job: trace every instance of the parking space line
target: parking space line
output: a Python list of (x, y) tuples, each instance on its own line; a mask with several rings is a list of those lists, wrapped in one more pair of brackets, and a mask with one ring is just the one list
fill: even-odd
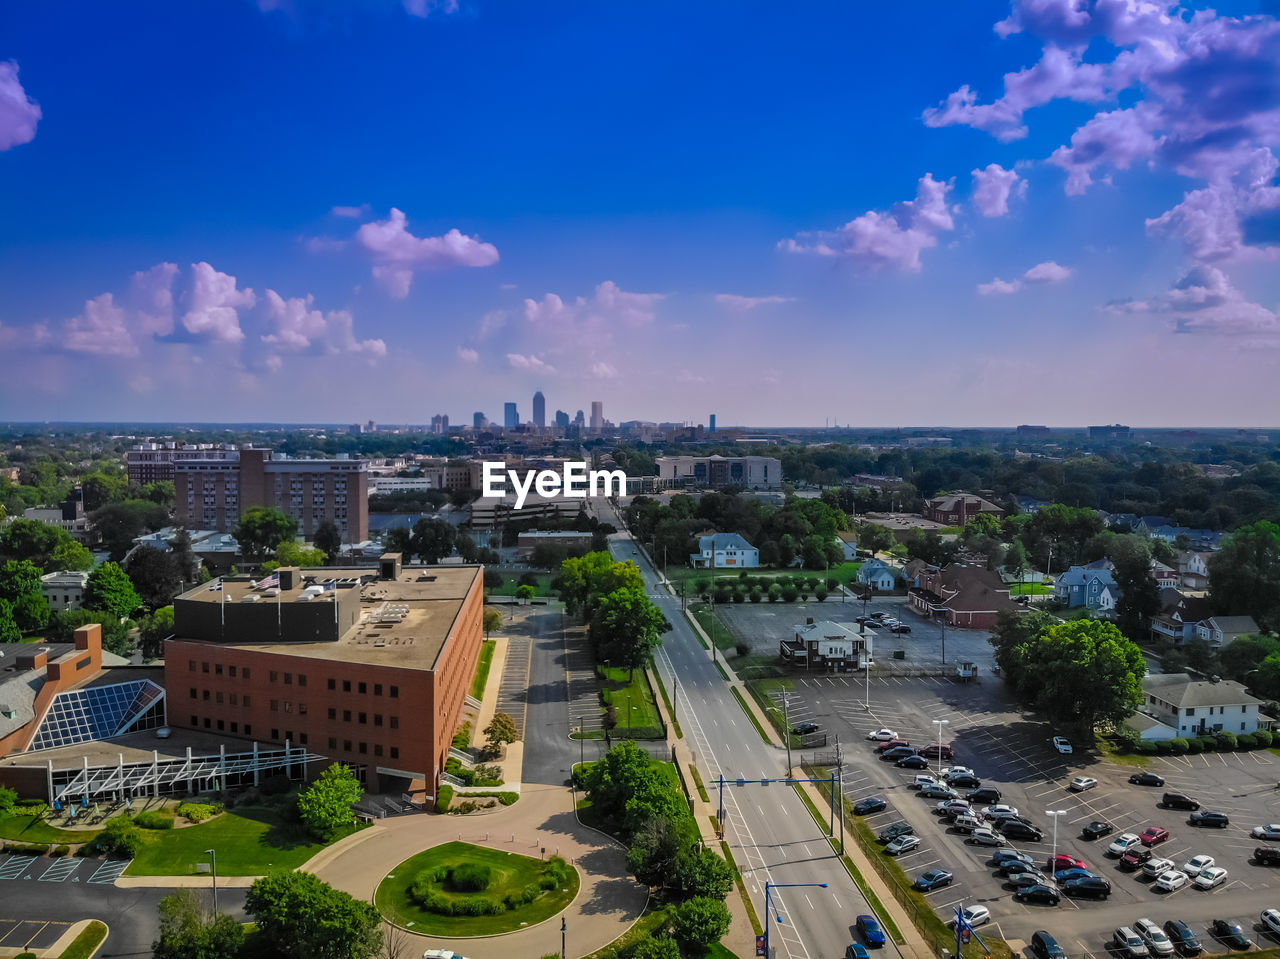
[(38, 857), (31, 855), (17, 854), (10, 856), (0, 864), (0, 880), (17, 879), (25, 872)]
[(130, 864), (132, 859), (127, 860), (108, 860), (103, 862), (87, 880), (89, 884), (113, 884)]

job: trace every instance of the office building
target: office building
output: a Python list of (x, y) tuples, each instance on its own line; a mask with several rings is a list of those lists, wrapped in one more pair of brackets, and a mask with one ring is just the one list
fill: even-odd
[(519, 418), (517, 404), (513, 402), (508, 402), (504, 404), (504, 429), (515, 429), (519, 424)]
[(709, 417), (709, 425), (708, 432), (713, 434), (716, 430), (716, 414), (712, 413)]
[(449, 428), (449, 419), (447, 415), (443, 414), (437, 414), (431, 418), (430, 430), (432, 434), (441, 435), (447, 435)]
[(691, 456), (663, 456), (656, 459), (658, 470), (658, 485), (665, 487), (717, 488), (728, 486), (738, 486), (748, 489), (780, 489), (782, 482), (781, 462), (777, 458), (758, 456), (726, 457), (714, 455), (705, 457)]
[(603, 405), (601, 401), (596, 400), (591, 402), (591, 413), (590, 428), (592, 432), (601, 432), (604, 427), (604, 419), (602, 409)]
[(126, 465), (130, 485), (141, 486), (152, 482), (173, 481), (176, 462), (186, 460), (234, 459), (237, 451), (235, 446), (207, 444), (179, 444), (172, 442), (157, 443), (149, 442), (133, 446), (126, 453)]
[(1092, 439), (1127, 440), (1131, 438), (1131, 430), (1128, 426), (1117, 424), (1112, 425), (1092, 426), (1087, 427), (1088, 437)]
[(584, 411), (580, 409), (577, 412), (573, 422), (575, 426), (582, 428), (585, 423)]
[(233, 533), (243, 510), (255, 507), (274, 507), (292, 516), (298, 523), (300, 537), (311, 541), (319, 525), (326, 520), (335, 523), (345, 543), (358, 543), (368, 539), (368, 461), (339, 457), (335, 459), (292, 459), (265, 449), (247, 448), (227, 452), (234, 456), (177, 461), (174, 470), (176, 523), (187, 528)]
[(482, 644), (482, 568), (477, 566), (402, 568), (400, 554), (383, 554), (378, 568), (280, 568), (278, 581), (265, 586), (244, 576), (222, 578), (184, 593), (174, 601), (174, 635), (165, 646), (165, 684), (170, 703), (169, 725), (281, 745), (288, 743), (351, 766), (373, 792), (401, 792), (422, 788), (434, 796)]
[(545, 399), (540, 390), (534, 394), (532, 402), (533, 406), (533, 423), (539, 429), (545, 429), (546, 424), (545, 419)]
[(481, 411), (477, 411), (473, 413), (473, 428), (479, 430), (483, 429), (488, 425), (488, 421), (483, 412)]

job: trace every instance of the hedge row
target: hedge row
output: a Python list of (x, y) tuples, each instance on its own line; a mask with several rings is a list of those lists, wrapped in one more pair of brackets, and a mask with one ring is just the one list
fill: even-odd
[(1227, 752), (1237, 750), (1250, 750), (1269, 747), (1280, 742), (1280, 737), (1268, 730), (1259, 730), (1253, 733), (1236, 734), (1228, 731), (1222, 731), (1215, 734), (1195, 737), (1177, 737), (1167, 740), (1121, 740), (1118, 744), (1122, 751), (1143, 755), (1173, 755), (1198, 754), (1206, 752)]

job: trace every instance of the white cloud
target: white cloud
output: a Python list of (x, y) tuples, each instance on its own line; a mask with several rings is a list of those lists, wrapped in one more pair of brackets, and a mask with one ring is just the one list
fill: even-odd
[(0, 65), (0, 151), (8, 150), (15, 146), (27, 143), (34, 139), (37, 125), (42, 116), (41, 108), (28, 96), (18, 78), (19, 67), (15, 61), (2, 61)]
[[(336, 310), (325, 313), (314, 308), (314, 296), (285, 298), (269, 288), (265, 292), (265, 307), (268, 320), (274, 332), (261, 336), (261, 341), (273, 349), (277, 360), (280, 352), (343, 353), (364, 353), (373, 356), (384, 356), (386, 352), (385, 342), (380, 339), (357, 340), (354, 335), (354, 319), (348, 310)], [(268, 362), (272, 370), (279, 368), (280, 362)]]
[(618, 374), (617, 370), (611, 365), (605, 362), (598, 361), (591, 364), (587, 369), (587, 374), (590, 378), (601, 379), (613, 379), (617, 378)]
[(474, 349), (459, 346), (456, 351), (459, 359), (466, 363), (476, 363), (479, 358), (479, 353)]
[(1064, 281), (1073, 275), (1074, 270), (1060, 265), (1053, 261), (1046, 261), (1030, 268), (1024, 274), (1024, 280), (1035, 283), (1055, 283)]
[(651, 293), (635, 293), (624, 291), (614, 281), (607, 280), (597, 285), (590, 300), (580, 296), (571, 302), (565, 302), (558, 294), (548, 293), (539, 301), (529, 298), (524, 300), (526, 318), (529, 322), (548, 325), (607, 323), (618, 322), (637, 327), (650, 324), (654, 320), (656, 305), (665, 298), (665, 294)]
[(502, 328), (506, 325), (508, 316), (505, 310), (497, 309), (486, 312), (482, 317), (477, 335), (477, 339), (484, 340)]
[(188, 294), (188, 310), (182, 319), (183, 325), (189, 333), (210, 338), (218, 342), (235, 343), (244, 339), (244, 334), (240, 327), (238, 309), (245, 307), (252, 307), (257, 300), (252, 289), (237, 289), (236, 277), (217, 271), (205, 261), (192, 265), (192, 287)]
[(715, 302), (732, 310), (739, 311), (747, 311), (763, 305), (772, 305), (795, 302), (795, 298), (777, 295), (754, 297), (722, 293), (714, 295)]
[(135, 356), (140, 352), (125, 322), (125, 310), (115, 305), (113, 295), (108, 292), (86, 302), (83, 314), (68, 320), (64, 344), (68, 350), (102, 356)]
[(527, 355), (522, 354), (508, 353), (507, 358), (510, 366), (515, 369), (547, 373), (556, 373), (555, 368), (544, 362), (540, 357), (531, 354)]
[(1234, 286), (1229, 277), (1219, 268), (1208, 265), (1198, 265), (1190, 270), (1165, 293), (1143, 300), (1127, 300), (1109, 304), (1106, 308), (1109, 312), (1121, 314), (1148, 314), (1168, 317), (1175, 332), (1194, 334), (1246, 335), (1267, 338), (1272, 346), (1280, 341), (1269, 338), (1280, 337), (1280, 313), (1250, 300)]
[(1008, 213), (1010, 196), (1024, 196), (1028, 182), (1011, 169), (1007, 170), (995, 163), (991, 163), (986, 168), (972, 170), (973, 186), (972, 197), (975, 208), (985, 217), (999, 217)]
[(995, 277), (990, 283), (981, 283), (977, 285), (977, 290), (980, 295), (1007, 295), (1017, 292), (1021, 287), (1021, 282), (1017, 280), (1009, 281), (1005, 281)]
[(483, 267), (497, 263), (500, 255), (493, 245), (463, 234), (455, 228), (438, 237), (416, 237), (408, 231), (406, 215), (398, 209), (392, 208), (388, 220), (363, 223), (356, 232), (356, 240), (375, 259), (374, 276), (381, 281), (392, 297), (401, 298), (407, 296), (415, 270), (445, 268), (454, 266)]
[(365, 203), (357, 206), (341, 205), (336, 205), (331, 208), (331, 215), (341, 218), (360, 219), (366, 216), (371, 212), (371, 208), (369, 204)]
[(137, 312), (135, 326), (139, 333), (166, 336), (172, 334), (174, 325), (174, 301), (172, 287), (179, 270), (176, 264), (163, 262), (145, 271), (135, 272), (131, 279), (130, 298)]

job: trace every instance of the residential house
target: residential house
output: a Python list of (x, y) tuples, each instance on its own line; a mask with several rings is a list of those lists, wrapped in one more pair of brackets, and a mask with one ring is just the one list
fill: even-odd
[(60, 612), (70, 609), (76, 609), (82, 606), (85, 587), (89, 573), (82, 571), (57, 571), (42, 575), (42, 592), (52, 612)]
[(1161, 608), (1151, 619), (1151, 631), (1153, 638), (1166, 640), (1178, 644), (1197, 638), (1196, 628), (1201, 621), (1211, 616), (1211, 609), (1207, 600), (1203, 598), (1187, 596), (1176, 589), (1165, 589), (1160, 591)]
[(977, 515), (986, 514), (1002, 519), (1006, 512), (1000, 507), (977, 495), (960, 492), (940, 496), (926, 501), (923, 513), (925, 519), (947, 526), (964, 526)]
[(1145, 739), (1168, 739), (1177, 736), (1195, 736), (1223, 731), (1238, 735), (1270, 728), (1274, 720), (1259, 711), (1263, 701), (1251, 696), (1239, 682), (1212, 679), (1198, 680), (1185, 673), (1147, 675), (1142, 682), (1144, 706), (1126, 723)]
[(857, 581), (865, 585), (870, 585), (874, 590), (889, 591), (895, 587), (898, 577), (898, 569), (879, 559), (872, 559), (862, 564), (857, 573)]
[(1176, 569), (1158, 561), (1152, 561), (1151, 576), (1158, 588), (1175, 588), (1179, 585), (1180, 577)]
[(836, 536), (842, 548), (845, 561), (852, 561), (857, 559), (857, 550), (856, 533), (849, 531), (837, 531)]
[(1181, 586), (1188, 589), (1199, 590), (1207, 590), (1209, 586), (1209, 560), (1213, 553), (1209, 551), (1181, 550), (1178, 555), (1178, 569)]
[(1169, 522), (1168, 518), (1157, 515), (1145, 515), (1137, 518), (1136, 522), (1131, 525), (1134, 532), (1145, 532), (1150, 533), (1154, 530), (1164, 526), (1168, 526)]
[(755, 568), (759, 566), (759, 551), (749, 543), (738, 533), (715, 533), (699, 537), (699, 552), (690, 556), (691, 565), (698, 568)]
[(916, 558), (908, 561), (903, 570), (903, 577), (908, 589), (917, 588), (920, 586), (919, 580), (922, 573), (930, 568), (930, 564), (921, 559)]
[(836, 672), (866, 669), (870, 657), (871, 636), (851, 631), (847, 626), (829, 621), (815, 621), (810, 617), (805, 624), (794, 626), (794, 638), (780, 641), (779, 653), (785, 664), (798, 668)]
[(1083, 566), (1073, 566), (1056, 578), (1054, 584), (1054, 600), (1071, 608), (1084, 607), (1097, 611), (1113, 610), (1120, 593), (1114, 577), (1112, 564), (1105, 559)]
[(925, 616), (941, 616), (947, 625), (983, 629), (994, 629), (998, 615), (1006, 611), (1018, 612), (1022, 609), (1010, 598), (1008, 585), (1004, 584), (996, 574), (979, 566), (954, 563), (942, 568), (930, 567), (918, 574), (919, 586), (908, 591), (913, 609)]
[(1201, 621), (1197, 626), (1197, 637), (1208, 642), (1213, 648), (1222, 648), (1241, 636), (1257, 634), (1260, 629), (1252, 617), (1244, 615), (1239, 616), (1215, 616)]
[(1106, 525), (1110, 528), (1116, 530), (1121, 530), (1127, 532), (1132, 530), (1138, 524), (1138, 515), (1131, 513), (1107, 513), (1103, 512), (1101, 515)]
[(1043, 506), (1051, 505), (1047, 501), (1043, 501), (1027, 495), (1019, 495), (1014, 497), (1019, 509), (1023, 513), (1035, 515)]

